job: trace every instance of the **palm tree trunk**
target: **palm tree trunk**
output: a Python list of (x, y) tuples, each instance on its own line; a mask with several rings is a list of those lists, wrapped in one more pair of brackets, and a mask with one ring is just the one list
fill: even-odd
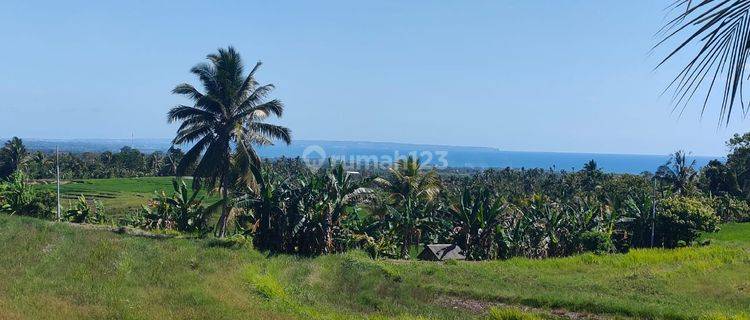
[(221, 178), (221, 196), (223, 201), (222, 206), (222, 213), (220, 218), (217, 232), (217, 236), (222, 238), (226, 236), (227, 227), (228, 223), (229, 211), (230, 213), (228, 194), (228, 183), (226, 175)]
[(467, 257), (470, 255), (470, 251), (472, 238), (471, 239), (472, 232), (467, 232), (465, 243), (465, 247), (463, 248), (464, 252)]
[(333, 252), (332, 230), (333, 220), (332, 208), (330, 206), (326, 212), (323, 227), (324, 233), (324, 237), (323, 241), (324, 245), (323, 253), (329, 253)]
[(404, 227), (403, 234), (403, 240), (401, 248), (401, 257), (404, 259), (408, 259), (409, 255), (408, 254), (408, 248), (409, 242), (410, 228), (406, 227)]

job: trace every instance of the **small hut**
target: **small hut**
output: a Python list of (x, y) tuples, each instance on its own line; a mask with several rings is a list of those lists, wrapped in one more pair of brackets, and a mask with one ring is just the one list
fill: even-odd
[(462, 251), (460, 247), (454, 244), (429, 244), (424, 247), (423, 251), (419, 254), (417, 258), (421, 260), (435, 261), (456, 260), (465, 260), (466, 258)]

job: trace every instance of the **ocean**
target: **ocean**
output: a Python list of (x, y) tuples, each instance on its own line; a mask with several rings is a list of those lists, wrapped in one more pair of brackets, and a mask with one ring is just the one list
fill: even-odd
[[(301, 157), (315, 162), (325, 158), (331, 158), (352, 163), (376, 162), (380, 165), (385, 165), (396, 159), (412, 154), (420, 157), (425, 165), (441, 168), (445, 167), (456, 168), (537, 168), (572, 171), (579, 170), (590, 160), (596, 161), (599, 167), (606, 172), (638, 174), (647, 171), (652, 172), (668, 161), (669, 155), (606, 154), (592, 153), (535, 152), (509, 151), (485, 147), (472, 147), (373, 142), (306, 140), (298, 140), (289, 145), (278, 145), (257, 148), (262, 157), (270, 158), (287, 157), (292, 158)], [(63, 151), (74, 152), (87, 152), (116, 151), (126, 145), (146, 152), (163, 151), (171, 147), (168, 139), (23, 139), (28, 148), (34, 150), (51, 151), (58, 147)], [(689, 156), (690, 161), (696, 160), (696, 168), (701, 167), (717, 157)]]

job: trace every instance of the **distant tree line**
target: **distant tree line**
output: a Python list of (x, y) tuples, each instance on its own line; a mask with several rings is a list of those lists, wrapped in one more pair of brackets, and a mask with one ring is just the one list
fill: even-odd
[[(184, 155), (181, 149), (173, 147), (164, 152), (158, 151), (148, 154), (126, 146), (118, 152), (84, 152), (80, 153), (60, 152), (59, 157), (60, 175), (62, 179), (113, 178), (121, 177), (172, 176), (176, 175), (176, 166)], [(23, 170), (28, 179), (56, 179), (57, 156), (54, 152), (28, 151), (20, 138), (15, 137), (5, 143), (4, 147), (0, 151), (0, 179), (6, 178), (19, 169)]]

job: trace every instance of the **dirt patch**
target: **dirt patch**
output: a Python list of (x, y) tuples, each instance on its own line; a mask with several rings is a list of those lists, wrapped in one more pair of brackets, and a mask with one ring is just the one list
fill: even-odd
[(121, 226), (118, 227), (102, 225), (86, 224), (81, 224), (64, 222), (68, 225), (77, 228), (89, 230), (101, 230), (113, 232), (119, 234), (124, 234), (132, 236), (142, 237), (154, 239), (161, 239), (174, 238), (175, 235), (168, 234), (164, 234), (152, 233), (142, 230), (136, 228)]
[(487, 313), (491, 307), (507, 307), (516, 308), (526, 312), (543, 314), (562, 319), (585, 320), (601, 320), (610, 319), (614, 317), (602, 315), (583, 312), (575, 312), (559, 308), (553, 309), (547, 309), (532, 307), (521, 305), (515, 305), (503, 303), (447, 296), (441, 296), (432, 303), (445, 307), (456, 309), (462, 309), (477, 314)]

